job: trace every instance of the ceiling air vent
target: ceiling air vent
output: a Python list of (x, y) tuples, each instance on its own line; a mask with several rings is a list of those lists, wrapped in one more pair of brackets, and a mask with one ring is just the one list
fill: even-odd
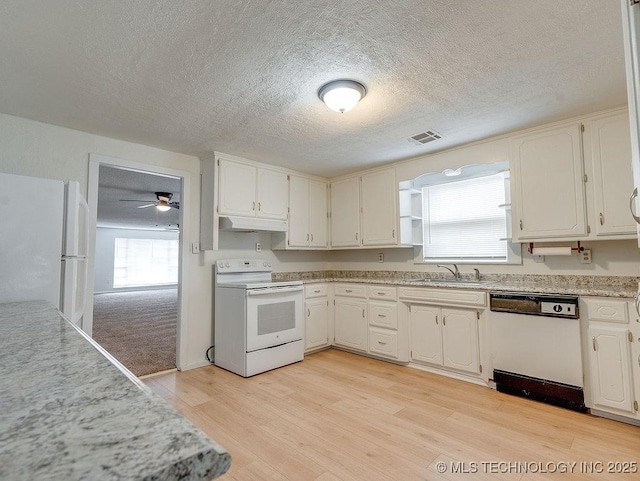
[(441, 139), (443, 137), (438, 133), (431, 130), (427, 130), (427, 131), (417, 134), (407, 139), (408, 141), (413, 143), (417, 145), (423, 145), (433, 141)]

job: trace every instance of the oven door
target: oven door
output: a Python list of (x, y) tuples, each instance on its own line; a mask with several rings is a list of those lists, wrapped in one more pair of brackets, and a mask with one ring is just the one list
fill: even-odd
[(302, 339), (304, 330), (303, 286), (289, 286), (285, 287), (272, 287), (247, 290), (247, 352), (267, 348)]

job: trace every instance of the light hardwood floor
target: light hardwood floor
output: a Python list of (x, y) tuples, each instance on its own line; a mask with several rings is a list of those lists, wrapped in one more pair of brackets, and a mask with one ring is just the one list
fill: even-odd
[[(146, 379), (145, 383), (172, 404), (184, 415), (228, 450), (232, 456), (231, 470), (220, 480), (354, 481), (462, 480), (479, 481), (496, 479), (529, 481), (547, 479), (640, 480), (640, 464), (634, 474), (607, 473), (609, 461), (640, 463), (640, 428), (502, 394), (488, 388), (335, 350), (327, 350), (306, 357), (303, 362), (245, 379), (213, 366)], [(457, 468), (469, 473), (451, 472), (458, 462)], [(447, 472), (437, 472), (443, 462)], [(625, 466), (612, 464), (614, 472)], [(585, 474), (589, 466), (596, 473)], [(508, 466), (505, 462), (522, 464)]]

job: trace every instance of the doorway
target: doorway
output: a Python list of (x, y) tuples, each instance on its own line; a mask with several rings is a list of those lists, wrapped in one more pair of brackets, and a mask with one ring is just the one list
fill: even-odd
[(181, 367), (184, 337), (185, 304), (183, 231), (188, 220), (188, 205), (189, 173), (90, 154), (88, 201), (91, 213), (90, 220), (91, 236), (89, 297), (82, 328), (107, 351), (138, 377)]

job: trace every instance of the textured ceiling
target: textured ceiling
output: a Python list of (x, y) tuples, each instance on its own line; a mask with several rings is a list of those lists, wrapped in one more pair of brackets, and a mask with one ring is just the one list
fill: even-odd
[[(191, 154), (215, 150), (308, 172), (329, 176), (437, 150), (502, 133), (626, 103), (620, 7), (619, 0), (407, 0), (403, 1), (319, 0), (309, 2), (229, 0), (106, 0), (1, 0), (0, 5), (0, 112)], [(366, 84), (368, 94), (354, 110), (342, 115), (329, 110), (317, 99), (316, 91), (326, 81), (347, 77)], [(445, 137), (441, 140), (418, 148), (405, 138), (431, 128)]]
[(97, 225), (101, 227), (112, 227), (145, 229), (174, 230), (178, 229), (179, 217), (179, 211), (173, 208), (166, 212), (162, 212), (154, 207), (137, 208), (147, 202), (125, 202), (121, 199), (148, 201), (152, 202), (156, 200), (155, 192), (164, 192), (173, 193), (172, 201), (180, 202), (180, 179), (172, 177), (163, 176), (115, 168), (100, 166), (99, 179)]

